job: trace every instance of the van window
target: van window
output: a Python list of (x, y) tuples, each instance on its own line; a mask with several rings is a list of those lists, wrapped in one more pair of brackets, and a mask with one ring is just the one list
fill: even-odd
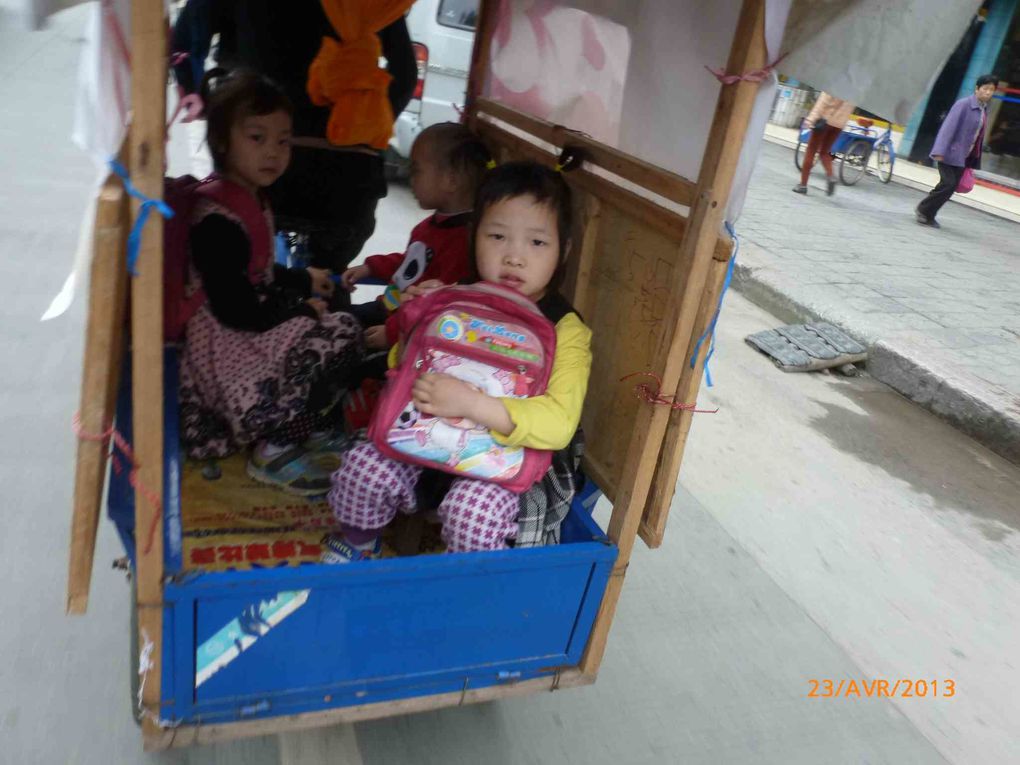
[(437, 22), (444, 26), (467, 30), (474, 31), (477, 23), (479, 0), (441, 0), (437, 16)]

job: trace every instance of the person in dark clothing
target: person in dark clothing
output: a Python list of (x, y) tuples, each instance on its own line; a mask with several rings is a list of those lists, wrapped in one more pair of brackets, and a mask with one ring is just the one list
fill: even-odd
[[(308, 234), (312, 266), (342, 273), (374, 231), (376, 203), (387, 193), (382, 152), (367, 146), (332, 146), (325, 138), (330, 109), (312, 104), (307, 91), (309, 66), (321, 48), (323, 37), (338, 37), (318, 0), (295, 0), (285, 3), (268, 0), (188, 0), (173, 29), (172, 52), (188, 54), (173, 67), (180, 89), (188, 94), (197, 92), (214, 35), (220, 35), (215, 55), (217, 64), (227, 69), (242, 67), (257, 70), (279, 84), (294, 106), (294, 132), (292, 158), (287, 171), (267, 192), (281, 228)], [(392, 79), (387, 92), (394, 117), (400, 114), (410, 101), (417, 79), (417, 68), (406, 23), (402, 17), (377, 33)]]
[(940, 225), (935, 219), (940, 209), (955, 193), (966, 168), (980, 169), (987, 118), (987, 106), (997, 89), (998, 79), (993, 75), (983, 75), (977, 79), (973, 94), (957, 101), (946, 116), (939, 130), (930, 155), (937, 162), (940, 176), (939, 182), (919, 204), (915, 212), (917, 223), (940, 229)]

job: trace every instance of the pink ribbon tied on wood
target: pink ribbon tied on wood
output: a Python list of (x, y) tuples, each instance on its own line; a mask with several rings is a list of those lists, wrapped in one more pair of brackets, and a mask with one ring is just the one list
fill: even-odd
[(784, 53), (771, 63), (762, 68), (749, 71), (741, 74), (735, 75), (726, 74), (724, 69), (713, 69), (707, 66), (704, 67), (724, 85), (731, 85), (741, 81), (759, 83), (769, 77), (781, 61), (787, 57), (788, 53)]

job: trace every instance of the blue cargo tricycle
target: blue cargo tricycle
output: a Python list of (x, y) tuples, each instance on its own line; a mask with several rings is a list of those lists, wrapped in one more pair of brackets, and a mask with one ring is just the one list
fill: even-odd
[[(842, 183), (849, 186), (855, 185), (867, 172), (872, 155), (876, 158), (875, 171), (881, 181), (886, 184), (891, 180), (896, 156), (891, 137), (893, 131), (890, 123), (881, 135), (874, 127), (874, 120), (858, 116), (853, 124), (848, 123), (833, 145), (831, 155), (840, 161), (839, 176)], [(798, 141), (795, 152), (795, 165), (799, 171), (802, 167), (807, 145), (811, 135), (811, 128), (805, 126), (802, 121), (798, 136)]]

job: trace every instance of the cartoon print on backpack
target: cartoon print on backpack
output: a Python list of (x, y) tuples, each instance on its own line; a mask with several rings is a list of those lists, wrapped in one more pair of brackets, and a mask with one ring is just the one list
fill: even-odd
[[(524, 459), (524, 450), (518, 447), (499, 447), (486, 427), (467, 417), (435, 417), (417, 411), (409, 401), (394, 419), (388, 435), (389, 442), (394, 449), (411, 457), (443, 465), (454, 472), (493, 476), (514, 476), (521, 467)], [(525, 395), (533, 380), (528, 374), (488, 364), (431, 346), (425, 350), (420, 364), (426, 373), (447, 374), (465, 383), (473, 390), (495, 397), (515, 397)], [(448, 314), (436, 321), (436, 333), (448, 340), (452, 339), (448, 331), (452, 321)], [(455, 336), (466, 343), (468, 335), (462, 331)], [(477, 344), (479, 338), (475, 335), (470, 344)], [(463, 327), (463, 321), (456, 321), (459, 326)]]
[[(418, 414), (418, 421), (422, 424), (416, 431), (416, 443), (425, 450), (438, 449), (448, 454), (445, 461), (448, 466), (455, 468), (468, 456), (465, 452), (472, 440), (488, 439), (472, 448), (472, 454), (477, 454), (484, 446), (484, 454), (487, 459), (494, 447), (485, 427), (467, 417), (445, 418)], [(511, 374), (504, 370), (461, 358), (433, 351), (427, 372), (448, 374), (466, 383), (473, 389), (491, 396), (513, 395), (515, 385)]]
[(402, 412), (398, 416), (395, 425), (396, 428), (405, 429), (412, 427), (420, 418), (420, 414), (414, 406), (413, 402), (409, 401)]

